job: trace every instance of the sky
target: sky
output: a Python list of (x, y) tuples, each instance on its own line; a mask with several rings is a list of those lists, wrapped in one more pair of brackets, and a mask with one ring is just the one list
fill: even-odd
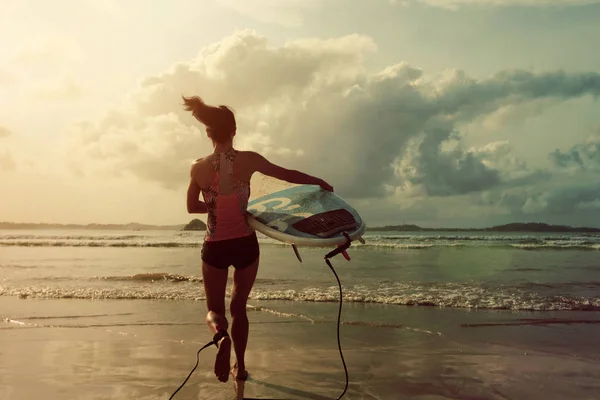
[[(114, 223), (181, 224), (199, 216), (188, 214), (184, 203), (191, 161), (213, 151), (204, 129), (181, 106), (181, 96), (199, 95), (209, 104), (226, 104), (234, 109), (239, 123), (234, 147), (259, 152), (274, 163), (321, 177), (361, 213), (369, 226), (412, 224), (431, 227), (481, 227), (513, 222), (536, 222), (600, 227), (600, 40), (600, 0), (175, 0), (151, 3), (144, 0), (2, 0), (0, 16), (0, 221), (62, 223)], [(257, 178), (253, 182), (254, 196), (277, 187)]]

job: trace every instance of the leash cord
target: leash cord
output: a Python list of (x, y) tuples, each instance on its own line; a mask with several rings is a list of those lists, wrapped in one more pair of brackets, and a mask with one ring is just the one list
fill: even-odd
[(190, 372), (186, 379), (184, 381), (174, 393), (170, 396), (169, 400), (173, 399), (173, 398), (178, 391), (185, 385), (195, 370), (198, 366), (199, 362), (199, 355), (201, 351), (210, 346), (214, 344), (216, 344), (214, 340), (201, 347), (198, 351), (196, 355), (196, 363), (192, 370)]
[(337, 321), (337, 340), (338, 348), (340, 356), (343, 366), (345, 374), (345, 386), (343, 392), (338, 396), (336, 400), (340, 400), (345, 394), (348, 388), (349, 383), (349, 379), (347, 367), (344, 358), (341, 345), (340, 336), (340, 330), (342, 309), (343, 297), (342, 286), (339, 278), (336, 272), (328, 258), (324, 259), (333, 273), (338, 283), (339, 289), (339, 305)]

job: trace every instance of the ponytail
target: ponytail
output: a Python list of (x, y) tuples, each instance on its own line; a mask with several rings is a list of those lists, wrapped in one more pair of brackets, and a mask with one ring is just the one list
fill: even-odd
[(208, 105), (198, 96), (194, 96), (187, 98), (183, 96), (184, 108), (187, 111), (191, 111), (193, 116), (200, 122), (206, 126), (210, 138), (216, 142), (220, 143), (225, 142), (232, 137), (236, 129), (236, 123), (234, 114), (229, 108), (223, 105), (216, 107)]

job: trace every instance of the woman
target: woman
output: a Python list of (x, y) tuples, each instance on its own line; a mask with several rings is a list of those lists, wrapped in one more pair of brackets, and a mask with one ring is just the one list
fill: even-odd
[[(227, 382), (230, 373), (236, 380), (243, 381), (248, 377), (244, 357), (248, 338), (249, 326), (246, 310), (247, 300), (256, 278), (259, 262), (259, 247), (256, 234), (247, 224), (245, 216), (250, 192), (250, 178), (256, 172), (292, 183), (318, 185), (325, 190), (333, 191), (332, 187), (323, 180), (294, 170), (289, 170), (273, 164), (257, 153), (249, 151), (238, 151), (233, 148), (233, 139), (236, 133), (236, 122), (233, 112), (225, 106), (216, 107), (205, 104), (200, 97), (195, 96), (189, 98), (183, 97), (185, 110), (190, 111), (195, 118), (206, 126), (207, 136), (211, 139), (214, 149), (213, 153), (192, 163), (191, 178), (187, 193), (187, 209), (189, 213), (208, 213), (206, 234), (202, 250), (202, 273), (208, 312), (206, 320), (218, 346), (214, 369), (215, 374), (220, 381)], [(234, 268), (232, 289), (230, 299), (231, 327), (231, 338), (228, 333), (228, 321), (225, 314), (225, 291), (228, 278), (228, 269), (231, 264)], [(236, 362), (230, 372), (230, 356), (232, 341), (236, 358)], [(201, 192), (205, 201), (198, 200)]]

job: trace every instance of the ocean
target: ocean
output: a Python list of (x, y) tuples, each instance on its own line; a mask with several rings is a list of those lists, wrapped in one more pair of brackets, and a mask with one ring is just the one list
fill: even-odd
[[(367, 232), (364, 245), (357, 242), (350, 249), (351, 262), (338, 255), (332, 261), (343, 286), (342, 344), (350, 377), (347, 399), (600, 399), (600, 262), (600, 234), (452, 232)], [(0, 399), (33, 399), (168, 398), (188, 374), (195, 361), (196, 348), (210, 339), (203, 319), (206, 313), (200, 269), (200, 250), (204, 232), (170, 231), (0, 230)], [(335, 336), (339, 288), (323, 257), (329, 249), (299, 248), (304, 262), (298, 262), (291, 248), (260, 235), (261, 261), (258, 277), (249, 301), (251, 332), (247, 363), (252, 377), (245, 391), (260, 398), (336, 398), (345, 384)], [(231, 387), (225, 389), (210, 375), (214, 350), (205, 350), (198, 371), (177, 396), (183, 398), (230, 398)]]

